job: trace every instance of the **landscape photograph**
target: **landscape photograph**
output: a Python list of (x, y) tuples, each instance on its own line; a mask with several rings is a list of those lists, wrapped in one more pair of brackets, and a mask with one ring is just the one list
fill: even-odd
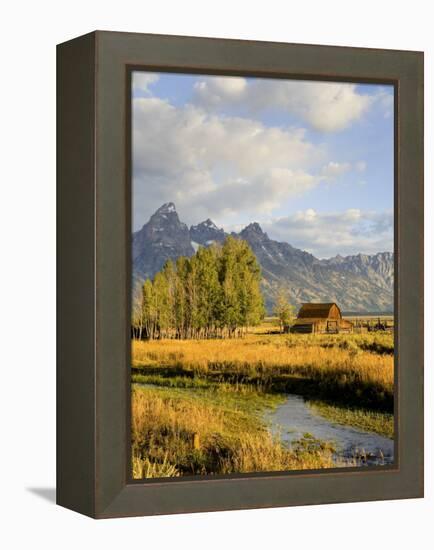
[(131, 470), (133, 479), (226, 475), (342, 468), (388, 467), (395, 463), (394, 336), (394, 93), (391, 85), (134, 71), (131, 83), (132, 179), (131, 276)]

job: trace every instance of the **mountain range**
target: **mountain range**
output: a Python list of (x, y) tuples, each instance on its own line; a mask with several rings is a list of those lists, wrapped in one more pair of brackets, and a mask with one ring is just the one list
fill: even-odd
[[(297, 307), (303, 302), (336, 302), (345, 312), (393, 312), (394, 260), (394, 253), (382, 252), (372, 255), (359, 254), (345, 257), (338, 255), (329, 259), (319, 259), (307, 252), (296, 248), (285, 242), (280, 242), (270, 239), (257, 222), (247, 225), (241, 232), (230, 235), (246, 240), (255, 254), (262, 271), (263, 278), (262, 285), (267, 311), (272, 312), (277, 292), (283, 288), (287, 290), (292, 304)], [(143, 227), (132, 234), (133, 286), (136, 290), (144, 279), (153, 277), (163, 266), (168, 259), (174, 260), (181, 256), (192, 256), (200, 246), (209, 246), (215, 242), (223, 242), (228, 235), (223, 229), (219, 228), (209, 219), (189, 228), (186, 224), (181, 222), (173, 203), (166, 203), (157, 210)]]

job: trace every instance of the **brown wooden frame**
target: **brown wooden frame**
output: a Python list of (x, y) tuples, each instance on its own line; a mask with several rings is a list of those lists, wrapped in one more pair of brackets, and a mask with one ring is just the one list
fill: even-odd
[[(414, 52), (107, 32), (98, 31), (58, 45), (58, 239), (57, 504), (96, 518), (405, 498), (423, 497), (423, 53)], [(398, 459), (392, 467), (382, 467), (206, 477), (132, 481), (130, 471), (130, 373), (129, 369), (130, 267), (130, 72), (135, 68), (163, 71), (394, 84), (395, 92), (395, 271), (396, 353), (395, 423), (398, 435), (395, 448)]]

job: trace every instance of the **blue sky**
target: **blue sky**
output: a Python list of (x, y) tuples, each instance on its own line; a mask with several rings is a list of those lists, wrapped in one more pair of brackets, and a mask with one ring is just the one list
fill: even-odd
[(393, 250), (393, 88), (389, 86), (212, 76), (135, 72), (133, 79), (133, 226), (137, 230), (163, 202), (174, 202), (181, 219), (191, 225), (209, 217), (218, 225), (228, 230), (237, 229), (252, 221), (258, 221), (272, 238), (284, 241), (322, 257)]

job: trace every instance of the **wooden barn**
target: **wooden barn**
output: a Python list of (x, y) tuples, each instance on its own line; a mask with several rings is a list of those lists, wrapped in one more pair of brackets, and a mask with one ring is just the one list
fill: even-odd
[(304, 303), (301, 307), (298, 313), (297, 318), (294, 324), (291, 328), (291, 332), (296, 333), (337, 333), (344, 332), (348, 333), (353, 332), (353, 323), (342, 318), (342, 314), (340, 309), (336, 303)]

